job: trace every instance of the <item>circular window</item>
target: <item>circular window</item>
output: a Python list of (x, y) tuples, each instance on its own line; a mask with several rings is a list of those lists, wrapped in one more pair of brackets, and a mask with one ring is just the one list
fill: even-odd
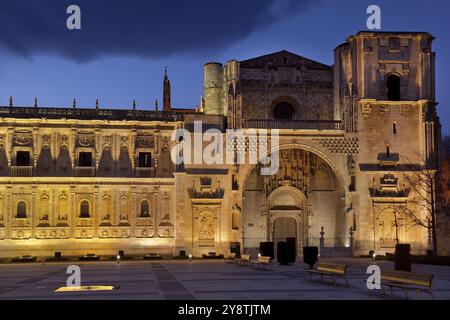
[(286, 102), (282, 102), (278, 104), (277, 104), (274, 109), (274, 117), (275, 119), (286, 120), (291, 120), (294, 118), (295, 110), (294, 106), (291, 104)]

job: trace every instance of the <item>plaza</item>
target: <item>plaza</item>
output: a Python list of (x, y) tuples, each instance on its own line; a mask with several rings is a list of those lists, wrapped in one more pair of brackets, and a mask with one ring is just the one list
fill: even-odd
[[(384, 295), (380, 292), (369, 293), (365, 282), (368, 276), (366, 272), (368, 266), (375, 263), (383, 270), (393, 270), (393, 262), (383, 261), (374, 261), (363, 258), (329, 258), (322, 261), (348, 264), (348, 276), (349, 286), (345, 286), (345, 281), (338, 279), (336, 287), (328, 277), (322, 283), (319, 276), (313, 277), (311, 281), (308, 274), (303, 269), (307, 267), (300, 261), (288, 266), (281, 266), (274, 262), (271, 263), (271, 270), (265, 271), (232, 264), (225, 264), (223, 260), (175, 260), (145, 261), (122, 261), (118, 264), (114, 261), (84, 262), (72, 262), (16, 264), (0, 264), (0, 300), (22, 299), (81, 300), (113, 299), (118, 300), (297, 300), (390, 300), (389, 294)], [(438, 300), (450, 300), (450, 268), (443, 266), (413, 264), (413, 272), (430, 274), (434, 274), (433, 291)], [(66, 286), (66, 280), (70, 275), (65, 273), (68, 265), (78, 265), (81, 270), (81, 286), (115, 286), (113, 291), (55, 292), (56, 289)], [(413, 292), (408, 292), (409, 299), (431, 300), (429, 295), (420, 292), (418, 296)], [(405, 299), (403, 292), (398, 289), (394, 291), (394, 300)]]

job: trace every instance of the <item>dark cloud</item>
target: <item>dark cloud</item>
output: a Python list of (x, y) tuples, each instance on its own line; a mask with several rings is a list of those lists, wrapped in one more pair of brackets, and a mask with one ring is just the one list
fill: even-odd
[[(244, 38), (253, 32), (292, 14), (303, 11), (314, 0), (145, 0), (21, 0), (0, 0), (0, 46), (20, 55), (28, 57), (36, 53), (50, 53), (62, 55), (78, 61), (88, 61), (102, 55), (122, 55), (126, 54), (150, 57), (161, 57), (178, 52), (191, 52), (221, 49)], [(82, 31), (69, 31), (66, 27), (67, 7), (73, 4), (81, 6)]]

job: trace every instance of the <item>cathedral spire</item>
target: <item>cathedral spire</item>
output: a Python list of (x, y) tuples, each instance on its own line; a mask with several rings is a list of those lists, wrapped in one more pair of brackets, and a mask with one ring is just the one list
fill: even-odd
[(167, 112), (171, 110), (171, 92), (170, 81), (168, 77), (167, 70), (167, 65), (165, 68), (164, 82), (163, 85), (163, 111), (166, 112)]

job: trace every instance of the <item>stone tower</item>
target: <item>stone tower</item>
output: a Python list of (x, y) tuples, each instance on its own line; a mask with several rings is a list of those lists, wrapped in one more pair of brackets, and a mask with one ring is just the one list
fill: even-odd
[[(357, 135), (359, 142), (359, 152), (355, 159), (356, 179), (353, 202), (358, 207), (360, 228), (356, 231), (358, 239), (367, 239), (371, 237), (380, 242), (375, 249), (369, 240), (359, 242), (360, 249), (386, 250), (387, 237), (393, 237), (386, 231), (393, 208), (409, 205), (406, 199), (414, 197), (404, 185), (407, 176), (417, 174), (400, 172), (414, 164), (437, 163), (440, 124), (436, 112), (435, 89), (435, 54), (432, 50), (433, 36), (424, 32), (370, 32), (364, 31), (348, 38), (346, 42), (335, 49), (334, 84), (334, 119), (342, 121), (344, 129), (347, 133)], [(408, 230), (408, 235), (403, 238), (400, 230), (400, 242), (405, 241), (413, 243), (427, 237), (426, 228), (418, 228)], [(386, 190), (387, 181), (396, 181), (393, 190)], [(422, 206), (416, 209), (418, 216), (427, 214)], [(371, 190), (368, 195), (365, 190)]]
[(229, 112), (233, 113), (234, 116), (240, 119), (238, 114), (242, 112), (240, 107), (239, 96), (235, 93), (239, 91), (238, 84), (240, 77), (240, 66), (238, 61), (234, 60), (229, 60), (224, 66), (220, 63), (212, 62), (205, 64), (204, 69), (204, 85), (205, 107), (205, 114), (230, 116)]
[(435, 54), (432, 50), (433, 37), (427, 33), (395, 32), (362, 32), (348, 38), (348, 42), (336, 48), (334, 74), (334, 118), (343, 121), (346, 132), (358, 132), (360, 145), (368, 149), (361, 153), (360, 161), (370, 162), (372, 155), (387, 151), (387, 146), (391, 152), (401, 153), (410, 158), (412, 149), (424, 154), (428, 157), (434, 157), (436, 151), (438, 121), (436, 110), (434, 74), (435, 70)]
[(223, 114), (222, 98), (223, 92), (223, 69), (221, 63), (212, 62), (205, 64), (204, 69), (204, 85), (205, 107), (204, 114), (209, 114), (218, 115)]

